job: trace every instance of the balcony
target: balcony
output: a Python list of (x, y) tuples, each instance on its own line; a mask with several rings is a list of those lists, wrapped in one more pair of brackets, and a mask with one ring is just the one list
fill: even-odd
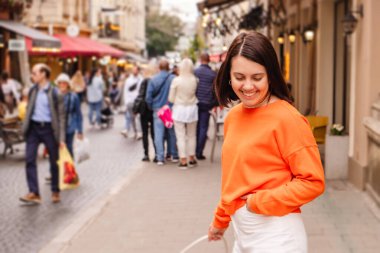
[(116, 39), (120, 39), (120, 25), (115, 23), (108, 22), (104, 24), (103, 23), (99, 23), (98, 26), (98, 37), (101, 38)]

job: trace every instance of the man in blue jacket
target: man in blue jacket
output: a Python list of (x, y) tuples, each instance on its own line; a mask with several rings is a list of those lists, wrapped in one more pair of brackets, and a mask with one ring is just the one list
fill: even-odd
[[(157, 159), (157, 165), (164, 165), (164, 149), (165, 127), (162, 121), (158, 116), (157, 113), (161, 107), (168, 103), (168, 96), (170, 88), (171, 83), (175, 76), (169, 73), (169, 64), (167, 60), (161, 60), (159, 63), (160, 72), (151, 78), (148, 85), (146, 96), (146, 102), (149, 108), (153, 110), (154, 135), (154, 141), (156, 149)], [(176, 139), (175, 135), (174, 128), (169, 128), (171, 129), (167, 129), (168, 149), (170, 149), (170, 153), (173, 157), (173, 161), (176, 161), (178, 158), (178, 154), (176, 146)]]
[(209, 111), (216, 105), (216, 100), (213, 91), (213, 84), (216, 74), (209, 66), (210, 59), (208, 53), (203, 53), (200, 58), (202, 64), (195, 70), (195, 74), (199, 81), (196, 93), (198, 100), (198, 114), (197, 137), (196, 152), (196, 156), (198, 160), (203, 160), (206, 158), (203, 153), (207, 138), (207, 133), (209, 125), (210, 113)]

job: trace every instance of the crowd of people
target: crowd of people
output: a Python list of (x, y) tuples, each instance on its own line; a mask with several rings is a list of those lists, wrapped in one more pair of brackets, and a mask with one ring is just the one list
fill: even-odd
[[(157, 64), (151, 63), (142, 68), (136, 64), (129, 73), (123, 70), (119, 75), (111, 71), (105, 76), (100, 68), (94, 68), (91, 72), (87, 72), (83, 75), (79, 70), (71, 77), (65, 73), (60, 73), (55, 80), (51, 80), (51, 69), (45, 64), (40, 63), (33, 66), (31, 73), (32, 87), (24, 87), (5, 72), (1, 75), (0, 104), (0, 120), (9, 119), (15, 119), (22, 123), (22, 130), (26, 144), (26, 170), (29, 193), (19, 199), (28, 203), (41, 203), (37, 175), (37, 166), (38, 146), (42, 143), (45, 147), (45, 155), (49, 157), (50, 165), (50, 175), (47, 179), (51, 182), (52, 198), (53, 203), (60, 202), (57, 162), (60, 148), (66, 147), (71, 155), (75, 156), (73, 146), (75, 138), (84, 140), (82, 102), (86, 101), (88, 105), (88, 122), (92, 128), (102, 128), (108, 117), (112, 117), (117, 111), (125, 112), (125, 127), (120, 133), (126, 138), (142, 139), (144, 153), (141, 161), (147, 162), (152, 160), (158, 165), (163, 165), (167, 162), (178, 163), (179, 169), (186, 169), (197, 165), (197, 161), (206, 159), (203, 153), (205, 146), (211, 109), (217, 105), (212, 86), (216, 74), (209, 65), (209, 55), (205, 53), (200, 56), (200, 66), (194, 70), (194, 64), (190, 59), (186, 58), (171, 70), (169, 62), (163, 58)], [(171, 107), (174, 127), (167, 127), (158, 115), (158, 111), (165, 105)], [(154, 156), (149, 151), (149, 134), (154, 148)]]

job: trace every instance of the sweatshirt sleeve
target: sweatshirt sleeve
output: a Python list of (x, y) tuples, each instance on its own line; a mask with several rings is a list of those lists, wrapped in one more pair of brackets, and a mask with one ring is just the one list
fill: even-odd
[[(226, 228), (228, 227), (231, 220), (230, 215), (225, 212), (225, 208), (223, 203), (221, 199), (214, 213), (214, 218), (212, 223), (214, 227), (222, 229), (222, 228)], [(227, 115), (224, 122), (224, 127), (223, 132), (224, 130), (224, 136), (226, 136), (229, 123), (229, 114), (227, 114)], [(223, 152), (222, 155), (223, 157)]]
[(293, 115), (285, 123), (280, 125), (275, 135), (279, 151), (289, 169), (292, 173), (293, 177), (291, 181), (279, 187), (272, 189), (256, 191), (247, 201), (249, 208), (255, 213), (267, 215), (282, 216), (292, 212), (321, 195), (324, 190), (324, 174), (319, 152), (307, 120), (302, 115)]

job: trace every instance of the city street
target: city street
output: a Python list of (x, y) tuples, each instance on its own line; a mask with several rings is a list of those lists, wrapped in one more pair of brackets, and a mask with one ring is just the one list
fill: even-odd
[[(22, 160), (23, 147), (14, 155), (1, 160), (0, 179), (0, 188), (3, 194), (0, 221), (1, 252), (37, 252), (43, 249), (41, 253), (66, 252), (142, 252), (178, 252), (193, 240), (205, 234), (219, 196), (220, 158), (219, 154), (221, 141), (217, 143), (216, 162), (211, 163), (207, 160), (200, 163), (197, 168), (186, 171), (178, 170), (174, 163), (161, 167), (151, 163), (141, 163), (141, 143), (134, 140), (121, 138), (119, 131), (123, 127), (124, 119), (123, 115), (116, 115), (115, 128), (102, 130), (87, 130), (86, 135), (91, 141), (91, 159), (79, 165), (78, 169), (82, 184), (78, 189), (62, 192), (62, 203), (55, 205), (51, 204), (49, 186), (44, 183), (44, 177), (48, 176), (48, 163), (44, 160), (40, 160), (39, 176), (43, 202), (40, 206), (26, 207), (19, 203), (18, 198), (27, 191), (25, 179), (24, 164)], [(376, 253), (380, 245), (380, 220), (379, 211), (367, 196), (345, 181), (328, 181), (324, 195), (303, 208), (303, 215), (308, 236), (310, 252), (339, 253)], [(191, 252), (220, 252), (223, 244), (209, 244), (205, 242)], [(232, 226), (226, 234), (230, 249), (233, 242)], [(110, 192), (115, 186), (121, 189)], [(78, 226), (78, 219), (84, 219)], [(132, 177), (134, 171), (140, 171)]]
[[(25, 206), (17, 199), (27, 193), (25, 166), (23, 159), (24, 153), (24, 145), (15, 146), (20, 150), (13, 155), (8, 155), (5, 160), (1, 156), (0, 165), (0, 187), (1, 195), (0, 222), (0, 252), (13, 253), (24, 253), (36, 252), (46, 244), (73, 220), (80, 211), (86, 209), (91, 204), (107, 194), (109, 190), (132, 170), (139, 166), (142, 155), (142, 144), (132, 139), (125, 139), (119, 133), (124, 125), (124, 115), (116, 115), (114, 128), (101, 130), (96, 129), (92, 130), (85, 126), (85, 136), (90, 139), (91, 159), (80, 164), (78, 168), (81, 184), (79, 188), (62, 192), (62, 203), (53, 205), (50, 200), (50, 185), (46, 184), (44, 178), (49, 176), (47, 160), (39, 159), (38, 164), (39, 182), (42, 200), (42, 204), (38, 206)], [(3, 147), (1, 142), (0, 147), (2, 152)], [(84, 122), (88, 122), (87, 117)], [(42, 154), (42, 148), (39, 153)]]

